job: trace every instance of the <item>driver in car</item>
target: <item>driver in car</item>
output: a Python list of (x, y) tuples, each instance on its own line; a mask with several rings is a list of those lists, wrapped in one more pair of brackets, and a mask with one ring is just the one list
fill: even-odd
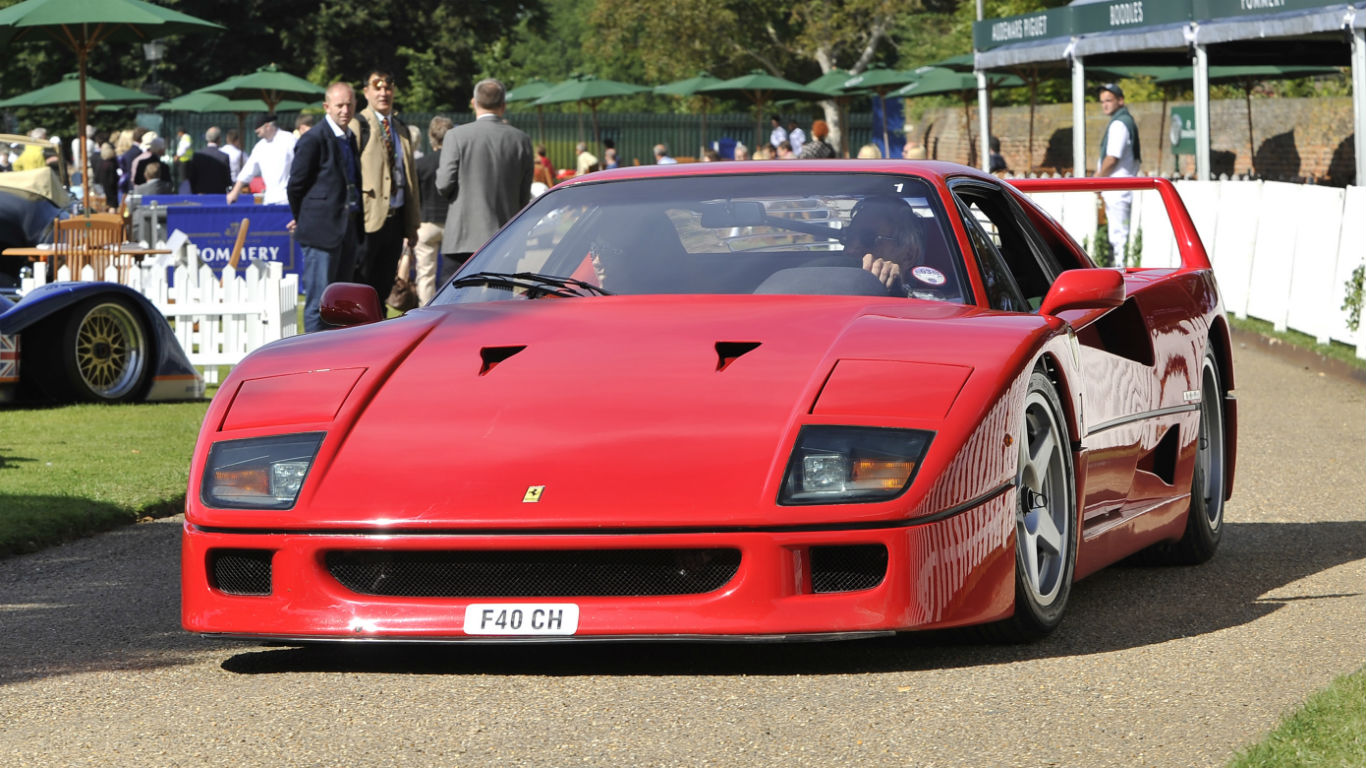
[(861, 258), (861, 266), (880, 280), (893, 295), (904, 296), (912, 295), (905, 280), (923, 260), (925, 248), (923, 228), (912, 208), (905, 200), (895, 197), (868, 197), (859, 202), (852, 211), (850, 225), (844, 240), (845, 250)]

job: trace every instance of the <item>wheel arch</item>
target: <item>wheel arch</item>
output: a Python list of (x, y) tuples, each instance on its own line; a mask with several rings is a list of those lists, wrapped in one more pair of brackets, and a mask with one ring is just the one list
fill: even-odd
[(43, 302), (23, 318), (21, 337), (31, 339), (22, 346), (20, 371), (28, 397), (59, 400), (82, 399), (69, 385), (61, 383), (70, 362), (61, 362), (61, 356), (70, 352), (63, 340), (71, 324), (82, 322), (80, 315), (105, 303), (117, 303), (123, 306), (133, 321), (141, 326), (145, 368), (136, 387), (128, 393), (129, 400), (135, 402), (145, 400), (155, 384), (157, 373), (166, 367), (168, 353), (181, 353), (165, 321), (146, 298), (136, 291), (116, 284), (102, 283), (85, 283), (74, 285)]
[(1225, 501), (1231, 498), (1234, 482), (1237, 447), (1237, 403), (1234, 394), (1234, 375), (1232, 354), (1231, 331), (1226, 317), (1222, 314), (1216, 314), (1210, 324), (1207, 345), (1214, 355), (1220, 382), (1224, 421), (1223, 425), (1225, 452)]
[(1076, 455), (1080, 449), (1081, 420), (1079, 396), (1070, 385), (1068, 377), (1064, 372), (1061, 359), (1054, 350), (1045, 349), (1039, 356), (1030, 371), (1038, 369), (1050, 380), (1057, 391), (1064, 412), (1063, 417), (1069, 433), (1069, 442), (1075, 461)]

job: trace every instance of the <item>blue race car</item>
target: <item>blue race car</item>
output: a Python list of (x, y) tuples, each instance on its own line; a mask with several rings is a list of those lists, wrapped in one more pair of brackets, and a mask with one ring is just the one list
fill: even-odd
[(28, 293), (16, 303), (0, 294), (0, 404), (25, 400), (68, 402), (128, 402), (203, 398), (205, 381), (188, 359), (164, 317), (145, 297), (129, 287), (107, 282), (62, 282), (45, 285)]

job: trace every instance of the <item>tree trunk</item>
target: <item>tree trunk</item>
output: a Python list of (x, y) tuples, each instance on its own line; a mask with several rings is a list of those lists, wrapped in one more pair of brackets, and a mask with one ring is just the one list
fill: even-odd
[[(819, 102), (824, 115), (824, 119), (829, 127), (830, 133), (827, 139), (843, 156), (847, 156), (847, 133), (845, 129), (843, 111), (840, 104), (835, 100), (823, 100)], [(815, 138), (808, 135), (808, 140)]]

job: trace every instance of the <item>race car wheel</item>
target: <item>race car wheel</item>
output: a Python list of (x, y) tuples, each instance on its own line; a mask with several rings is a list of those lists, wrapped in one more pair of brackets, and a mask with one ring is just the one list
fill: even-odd
[(1061, 622), (1070, 593), (1076, 556), (1076, 505), (1070, 443), (1061, 404), (1051, 380), (1037, 370), (1031, 377), (1024, 405), (1023, 422), (1016, 438), (1020, 450), (1017, 471), (1015, 612), (1012, 618), (986, 629), (989, 637), (1012, 642), (1031, 641), (1047, 635)]
[(46, 395), (54, 399), (102, 402), (126, 402), (142, 397), (151, 372), (151, 350), (149, 330), (133, 305), (122, 297), (93, 297), (54, 319), (61, 323), (47, 328), (47, 353), (44, 357)]
[(1202, 364), (1200, 414), (1188, 520), (1184, 535), (1170, 550), (1168, 560), (1180, 564), (1197, 564), (1209, 560), (1217, 549), (1221, 538), (1225, 492), (1226, 462), (1222, 400), (1223, 394), (1220, 384), (1217, 364), (1211, 351), (1207, 351)]

